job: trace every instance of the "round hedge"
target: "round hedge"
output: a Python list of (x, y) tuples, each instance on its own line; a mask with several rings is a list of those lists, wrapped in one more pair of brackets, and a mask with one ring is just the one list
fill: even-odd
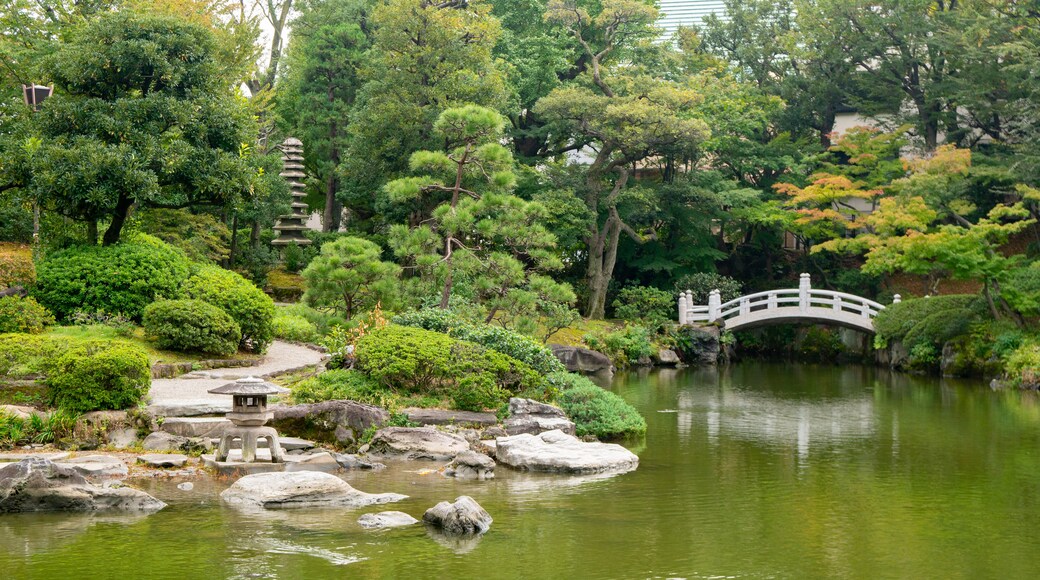
[(163, 300), (152, 303), (145, 308), (142, 321), (146, 332), (157, 339), (158, 346), (164, 349), (189, 352), (199, 352), (227, 357), (237, 352), (242, 333), (238, 324), (220, 308), (198, 300)]
[(555, 373), (545, 378), (559, 390), (558, 402), (569, 418), (575, 423), (577, 436), (592, 435), (601, 439), (618, 439), (646, 434), (647, 426), (646, 421), (637, 410), (619, 396), (598, 386), (585, 377), (570, 373)]
[(54, 324), (55, 320), (49, 311), (32, 298), (22, 298), (18, 296), (7, 296), (0, 299), (0, 333), (20, 333), (37, 334), (42, 333), (46, 326)]
[(238, 274), (215, 266), (204, 266), (184, 284), (184, 294), (189, 298), (203, 301), (218, 307), (230, 316), (240, 326), (242, 347), (258, 352), (263, 352), (273, 339), (274, 333), (273, 321), (275, 313), (274, 301), (253, 284)]
[(191, 274), (191, 263), (182, 252), (150, 236), (139, 235), (132, 240), (109, 246), (87, 246), (70, 248), (50, 254), (38, 264), (33, 296), (60, 319), (66, 319), (76, 311), (120, 313), (136, 321), (140, 321), (144, 308), (159, 297), (180, 298), (181, 287)]
[(49, 373), (46, 383), (50, 390), (52, 402), (56, 407), (75, 413), (83, 413), (98, 410), (120, 410), (136, 406), (148, 392), (151, 380), (148, 356), (141, 348), (121, 341), (92, 341), (71, 348), (59, 357)]

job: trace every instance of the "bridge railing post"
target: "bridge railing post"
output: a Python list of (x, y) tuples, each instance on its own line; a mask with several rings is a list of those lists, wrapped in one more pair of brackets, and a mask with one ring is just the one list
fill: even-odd
[(809, 273), (802, 273), (800, 276), (799, 289), (799, 307), (802, 312), (806, 312), (810, 305), (811, 281)]
[(686, 325), (688, 322), (688, 310), (689, 306), (688, 304), (686, 292), (681, 292), (679, 296), (678, 305), (678, 319), (680, 325)]
[(767, 300), (767, 310), (774, 310), (778, 307), (777, 296), (775, 292), (769, 292)]
[(895, 294), (893, 297), (892, 303), (895, 304), (897, 304), (901, 302), (901, 297), (899, 294)]
[(711, 291), (709, 294), (708, 303), (708, 322), (713, 322), (719, 317), (721, 308), (721, 296), (720, 291), (716, 289)]

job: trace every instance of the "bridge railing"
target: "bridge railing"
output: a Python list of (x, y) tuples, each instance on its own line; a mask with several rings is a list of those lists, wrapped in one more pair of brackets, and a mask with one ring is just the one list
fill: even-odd
[[(875, 301), (846, 293), (812, 288), (810, 274), (802, 273), (798, 289), (783, 289), (754, 293), (723, 303), (719, 290), (710, 291), (707, 305), (694, 305), (691, 291), (679, 293), (679, 320), (681, 325), (696, 322), (713, 322), (717, 320), (725, 320), (758, 312), (792, 308), (796, 308), (801, 312), (807, 312), (811, 309), (825, 309), (862, 316), (867, 319), (873, 319), (885, 306)], [(782, 313), (777, 312), (778, 316), (790, 316), (790, 310), (786, 310)], [(892, 303), (898, 303), (901, 299), (897, 294)]]

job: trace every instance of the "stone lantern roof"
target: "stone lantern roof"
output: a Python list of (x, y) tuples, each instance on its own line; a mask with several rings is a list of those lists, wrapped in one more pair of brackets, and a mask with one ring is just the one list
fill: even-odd
[(230, 383), (208, 390), (209, 393), (242, 396), (263, 396), (277, 394), (282, 394), (290, 392), (289, 390), (259, 378), (253, 377), (246, 377)]

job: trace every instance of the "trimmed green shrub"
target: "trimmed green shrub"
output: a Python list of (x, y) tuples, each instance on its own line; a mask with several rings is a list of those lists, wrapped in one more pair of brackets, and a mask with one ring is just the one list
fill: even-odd
[(144, 309), (143, 325), (147, 334), (155, 338), (159, 347), (163, 349), (188, 352), (199, 352), (227, 357), (235, 353), (241, 340), (241, 331), (238, 324), (220, 308), (198, 300), (162, 300), (153, 303)]
[(71, 412), (82, 413), (98, 410), (115, 410), (131, 408), (137, 405), (147, 393), (151, 382), (148, 355), (140, 347), (120, 341), (93, 341), (80, 345), (74, 346), (61, 355), (50, 369), (45, 383), (50, 388), (52, 405)]
[(950, 295), (907, 300), (887, 306), (874, 320), (874, 327), (877, 334), (875, 342), (878, 346), (883, 346), (894, 340), (902, 341), (905, 347), (911, 351), (917, 344), (929, 344), (940, 349), (943, 343), (958, 335), (967, 333), (972, 323), (978, 321), (984, 311), (984, 305), (980, 298), (974, 295)]
[(1017, 269), (1011, 272), (1008, 278), (1001, 286), (1001, 295), (1013, 309), (1025, 317), (1033, 317), (1040, 316), (1040, 264), (1034, 263), (1027, 267)]
[(1035, 338), (1025, 341), (1016, 349), (1008, 355), (1005, 368), (1006, 375), (1016, 386), (1035, 389), (1040, 388), (1040, 345)]
[(637, 325), (628, 325), (621, 329), (596, 332), (585, 335), (582, 339), (590, 349), (598, 351), (608, 356), (618, 368), (625, 368), (636, 362), (641, 358), (649, 357), (653, 354), (652, 335), (647, 328)]
[(137, 235), (131, 240), (110, 246), (89, 246), (75, 247), (52, 253), (38, 264), (36, 285), (32, 294), (62, 321), (77, 311), (104, 311), (110, 313), (121, 313), (139, 322), (145, 307), (158, 298), (180, 298), (181, 287), (190, 275), (191, 263), (181, 251), (151, 236)]
[(674, 293), (647, 286), (632, 286), (621, 289), (618, 293), (613, 303), (615, 316), (620, 319), (632, 321), (645, 320), (651, 325), (656, 327), (676, 317), (678, 313), (677, 300)]
[(0, 334), (0, 376), (12, 379), (26, 379), (46, 375), (59, 356), (69, 348), (70, 341), (64, 338), (41, 335), (11, 334)]
[(292, 387), (292, 399), (297, 403), (313, 403), (331, 400), (339, 400), (346, 399), (376, 405), (392, 411), (397, 408), (397, 396), (363, 372), (352, 370), (329, 370), (307, 379)]
[(307, 306), (301, 303), (278, 307), (276, 315), (293, 316), (303, 318), (313, 325), (320, 336), (325, 336), (334, 326), (345, 326), (346, 322), (343, 318), (332, 314), (322, 312)]
[(472, 324), (464, 321), (451, 311), (438, 308), (425, 308), (396, 316), (391, 320), (398, 325), (420, 328), (446, 334), (457, 339), (476, 343), (525, 363), (539, 373), (544, 374), (565, 371), (564, 367), (549, 349), (527, 336), (498, 326)]
[(740, 297), (742, 290), (742, 283), (731, 277), (715, 273), (703, 272), (681, 276), (677, 279), (674, 287), (676, 299), (679, 292), (692, 291), (694, 304), (707, 305), (709, 292), (716, 289), (720, 290), (721, 300), (725, 302)]
[(320, 338), (316, 326), (304, 317), (290, 314), (285, 314), (280, 312), (275, 315), (273, 322), (273, 329), (275, 337), (283, 340), (314, 343)]
[(56, 323), (53, 315), (33, 298), (23, 298), (19, 296), (7, 296), (0, 299), (0, 333), (18, 333), (37, 334), (42, 333), (45, 327)]
[(241, 347), (258, 352), (264, 352), (274, 337), (273, 322), (275, 311), (273, 300), (250, 282), (238, 274), (215, 266), (208, 266), (202, 268), (185, 283), (184, 292), (188, 298), (200, 300), (218, 307), (228, 314), (240, 326), (242, 338)]
[(358, 367), (386, 388), (402, 393), (441, 394), (451, 399), (456, 408), (474, 409), (496, 407), (505, 402), (510, 394), (538, 388), (542, 381), (540, 375), (527, 364), (506, 355), (471, 342), (456, 340), (446, 334), (396, 325), (390, 325), (367, 334), (358, 341), (355, 352)]
[(561, 407), (570, 419), (575, 422), (577, 435), (582, 436), (591, 435), (601, 439), (616, 439), (645, 434), (647, 427), (645, 419), (639, 414), (637, 410), (617, 395), (598, 386), (585, 377), (570, 373), (555, 373), (545, 379), (561, 391), (558, 400)]

